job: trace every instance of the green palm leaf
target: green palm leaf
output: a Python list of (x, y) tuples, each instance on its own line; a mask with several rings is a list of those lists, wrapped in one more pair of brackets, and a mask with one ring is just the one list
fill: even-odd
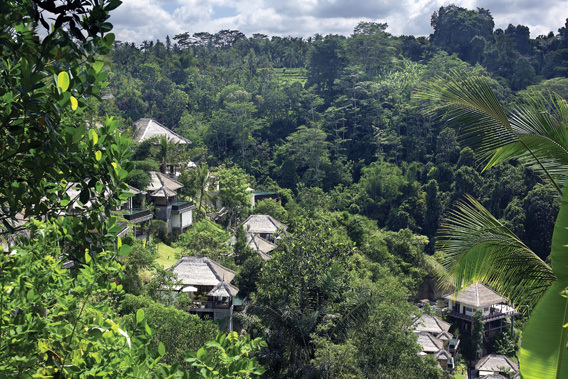
[(525, 379), (568, 378), (568, 358), (566, 329), (564, 325), (568, 324), (568, 301), (562, 296), (568, 286), (568, 192), (565, 176), (568, 165), (568, 103), (556, 94), (532, 94), (525, 102), (514, 107), (508, 117), (483, 77), (465, 78), (457, 75), (442, 86), (435, 84), (419, 92), (418, 97), (437, 102), (431, 111), (444, 111), (446, 119), (457, 127), (461, 135), (461, 141), (475, 149), (482, 159), (486, 161), (485, 169), (512, 158), (516, 158), (543, 175), (554, 184), (563, 198), (553, 233), (550, 267), (544, 263), (513, 234), (472, 198), (460, 203), (440, 229), (440, 245), (447, 254), (445, 265), (447, 272), (455, 281), (457, 290), (476, 281), (484, 281), (514, 301), (516, 305), (537, 303), (532, 312), (523, 335), (520, 359), (521, 376)]
[(416, 94), (417, 98), (435, 102), (428, 110), (432, 115), (444, 111), (444, 119), (459, 130), (460, 142), (473, 148), (484, 163), (486, 169), (511, 158), (517, 158), (550, 180), (556, 187), (559, 193), (568, 165), (568, 133), (566, 129), (568, 122), (568, 104), (560, 95), (535, 93), (530, 95), (527, 100), (517, 105), (507, 114), (499, 102), (487, 81), (482, 77), (467, 78), (455, 72), (454, 76), (445, 78), (444, 84), (430, 83)]
[(551, 284), (556, 278), (550, 267), (544, 262), (506, 227), (497, 220), (479, 203), (468, 195), (465, 200), (458, 203), (441, 225), (438, 234), (438, 248), (447, 254), (443, 264), (448, 275), (454, 279), (453, 283), (458, 290), (477, 282), (485, 282), (512, 301), (517, 306), (526, 305), (532, 308)]

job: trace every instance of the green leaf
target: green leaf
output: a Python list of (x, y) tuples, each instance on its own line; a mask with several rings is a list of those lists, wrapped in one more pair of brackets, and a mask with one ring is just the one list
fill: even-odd
[(59, 73), (58, 78), (58, 86), (61, 90), (62, 92), (66, 92), (69, 86), (70, 80), (68, 73), (64, 71), (63, 71)]
[(151, 336), (153, 335), (153, 331), (149, 325), (147, 324), (145, 324), (145, 330), (148, 335)]
[(164, 356), (165, 354), (165, 347), (163, 343), (161, 341), (158, 346), (158, 352), (160, 356)]
[(96, 73), (99, 73), (103, 67), (104, 66), (104, 62), (100, 60), (97, 60), (93, 65), (93, 67)]
[(203, 347), (199, 349), (196, 354), (197, 359), (201, 360), (203, 356), (204, 357), (207, 353), (207, 352)]
[(552, 238), (552, 247), (550, 256), (552, 269), (558, 280), (552, 284), (532, 312), (523, 335), (520, 358), (521, 373), (525, 379), (540, 378), (568, 378), (568, 352), (565, 347), (567, 338), (567, 330), (563, 327), (568, 321), (568, 306), (567, 299), (562, 295), (568, 285), (568, 235), (566, 231), (568, 227), (568, 180), (565, 180), (561, 205), (557, 217)]
[(86, 129), (85, 125), (83, 124), (76, 128), (75, 129), (73, 135), (73, 143), (75, 144), (79, 142), (83, 137), (85, 135)]
[(85, 261), (87, 264), (91, 261), (91, 257), (88, 251), (86, 251), (85, 254)]
[(510, 299), (518, 306), (522, 304), (531, 307), (539, 300), (546, 290), (556, 279), (550, 267), (543, 261), (507, 228), (478, 202), (470, 196), (466, 196), (464, 200), (457, 203), (455, 207), (441, 224), (438, 233), (437, 249), (443, 251), (446, 257), (443, 263), (449, 275), (444, 278), (444, 282), (450, 284), (454, 278), (456, 287), (460, 289), (477, 282), (484, 282)]
[(566, 286), (560, 282), (555, 282), (547, 291), (532, 312), (523, 334), (520, 356), (520, 368), (523, 379), (539, 379), (568, 378), (568, 362), (566, 348), (561, 343), (565, 331), (562, 327), (567, 303), (567, 299), (559, 294)]
[(102, 157), (102, 153), (99, 149), (97, 152), (96, 150), (95, 157), (97, 161), (100, 161)]
[(143, 321), (145, 314), (143, 309), (138, 309), (138, 311), (136, 313), (136, 321), (137, 323), (141, 323)]
[(110, 45), (111, 44), (114, 42), (115, 38), (115, 37), (114, 33), (108, 33), (104, 38), (105, 42)]
[(131, 250), (131, 246), (124, 244), (119, 248), (118, 252), (120, 256), (124, 256), (130, 254)]

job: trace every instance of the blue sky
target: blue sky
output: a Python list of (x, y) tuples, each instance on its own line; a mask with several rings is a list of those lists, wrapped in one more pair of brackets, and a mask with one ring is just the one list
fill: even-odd
[(324, 35), (331, 33), (349, 35), (359, 21), (387, 22), (390, 27), (386, 30), (395, 35), (405, 35), (425, 36), (431, 33), (430, 19), (433, 12), (441, 6), (452, 3), (469, 9), (484, 8), (489, 9), (494, 17), (496, 28), (505, 28), (510, 24), (516, 25), (521, 24), (530, 27), (532, 37), (552, 31), (556, 33), (568, 17), (568, 0), (459, 0), (451, 1), (435, 0), (224, 0), (123, 0), (123, 4), (111, 14), (111, 20), (118, 40), (140, 43), (144, 40), (164, 40), (166, 35), (172, 36), (187, 31), (191, 34), (203, 31), (213, 33), (223, 29), (236, 29), (250, 36), (254, 33), (263, 33), (269, 35), (309, 37), (317, 33)]

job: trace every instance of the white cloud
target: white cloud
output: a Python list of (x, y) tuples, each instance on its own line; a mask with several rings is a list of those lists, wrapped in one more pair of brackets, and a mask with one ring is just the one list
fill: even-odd
[(497, 2), (492, 0), (334, 0), (141, 0), (124, 0), (123, 4), (111, 14), (111, 22), (116, 26), (114, 31), (119, 40), (140, 42), (144, 40), (165, 39), (166, 34), (171, 36), (183, 32), (195, 33), (203, 31), (214, 33), (223, 29), (236, 29), (249, 36), (256, 32), (271, 35), (308, 37), (318, 33), (324, 35), (331, 33), (350, 35), (359, 21), (388, 22), (389, 26), (388, 31), (395, 35), (428, 36), (432, 31), (430, 20), (432, 13), (441, 6), (452, 3), (470, 9), (481, 7), (491, 10), (497, 28), (506, 28), (509, 23), (516, 25), (521, 24), (529, 27), (533, 38), (540, 34), (546, 34), (564, 25), (566, 15), (566, 0), (501, 0)]

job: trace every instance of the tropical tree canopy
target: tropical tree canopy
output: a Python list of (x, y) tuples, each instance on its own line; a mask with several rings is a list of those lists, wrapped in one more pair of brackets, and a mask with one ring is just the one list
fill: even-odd
[(456, 127), (461, 141), (476, 151), (487, 169), (512, 158), (519, 160), (537, 172), (554, 185), (562, 199), (553, 234), (549, 265), (544, 262), (507, 228), (471, 197), (458, 204), (439, 231), (439, 247), (446, 252), (445, 266), (447, 275), (453, 277), (457, 291), (475, 282), (482, 281), (488, 283), (508, 297), (517, 305), (534, 305), (522, 339), (520, 359), (520, 368), (523, 378), (568, 378), (568, 355), (565, 348), (568, 317), (565, 293), (568, 286), (568, 193), (564, 180), (568, 164), (568, 103), (560, 96), (553, 93), (532, 93), (508, 112), (503, 108), (486, 80), (481, 77), (468, 78), (457, 74), (422, 89), (417, 96), (421, 99), (433, 101), (428, 110), (432, 112), (443, 112), (445, 120)]

